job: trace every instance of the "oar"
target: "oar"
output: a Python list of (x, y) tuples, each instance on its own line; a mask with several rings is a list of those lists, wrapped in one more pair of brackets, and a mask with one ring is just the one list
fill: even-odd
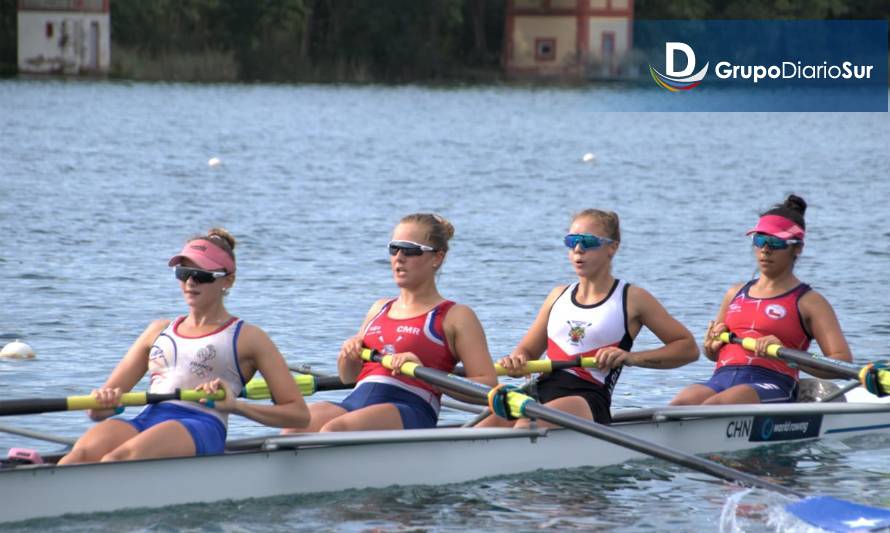
[[(99, 404), (91, 395), (54, 398), (0, 400), (0, 416), (22, 415), (49, 412), (96, 409), (106, 409), (103, 405)], [(208, 398), (219, 401), (225, 397), (222, 390), (210, 396), (200, 391), (178, 389), (171, 393), (130, 392), (122, 394), (120, 406), (139, 406), (172, 400), (197, 401)], [(305, 397), (324, 390), (335, 390), (352, 388), (352, 385), (342, 383), (337, 377), (319, 377), (307, 375), (299, 375), (293, 377)], [(251, 400), (262, 400), (271, 398), (267, 383), (262, 379), (256, 378), (246, 384), (241, 396)]]
[[(515, 374), (526, 375), (536, 373), (551, 373), (557, 370), (582, 367), (585, 368), (593, 368), (597, 366), (597, 361), (595, 357), (586, 357), (567, 360), (561, 360), (539, 359), (526, 362), (520, 371)], [(494, 364), (498, 376), (503, 376), (508, 375), (508, 371), (499, 364)], [(465, 376), (465, 370), (459, 366), (454, 369), (453, 373), (461, 376)]]
[[(94, 409), (108, 409), (89, 394), (85, 396), (73, 396), (56, 398), (0, 400), (0, 416), (33, 414), (49, 412)], [(224, 391), (217, 391), (214, 395), (209, 395), (201, 391), (178, 389), (171, 393), (128, 392), (121, 395), (120, 406), (138, 406), (157, 403), (172, 400), (198, 401), (204, 399), (220, 400), (224, 398)]]
[[(874, 522), (873, 526), (879, 525), (890, 526), (890, 510), (868, 507), (829, 497), (806, 498), (802, 493), (711, 461), (638, 438), (604, 425), (541, 405), (528, 396), (511, 390), (502, 385), (493, 388), (438, 370), (408, 362), (401, 365), (400, 372), (424, 381), (442, 389), (488, 401), (491, 406), (502, 405), (507, 414), (516, 418), (522, 417), (537, 418), (611, 443), (640, 453), (671, 462), (728, 481), (752, 487), (758, 487), (785, 495), (799, 497), (804, 499), (785, 508), (800, 518), (821, 527), (839, 527), (832, 521), (844, 512), (848, 521), (867, 520)], [(380, 363), (387, 368), (392, 368), (391, 356), (383, 356), (366, 348), (362, 354), (363, 359)], [(814, 512), (832, 505), (836, 514), (828, 520), (823, 516), (815, 516)], [(848, 524), (843, 530), (850, 529)]]
[[(843, 378), (859, 380), (871, 392), (880, 396), (890, 394), (890, 372), (884, 369), (882, 363), (872, 363), (862, 366), (829, 358), (808, 352), (784, 347), (778, 344), (770, 344), (766, 351), (767, 355), (810, 368), (829, 372)], [(731, 333), (725, 332), (720, 334), (718, 338), (723, 342), (737, 344), (750, 351), (755, 351), (756, 345), (756, 339), (748, 337), (743, 338)]]
[[(316, 392), (334, 390), (352, 389), (355, 384), (344, 384), (337, 376), (307, 375), (295, 375), (293, 377), (300, 389), (303, 396), (310, 396)], [(264, 379), (260, 378), (254, 378), (248, 382), (242, 392), (242, 396), (252, 400), (270, 399), (271, 396), (268, 385)]]

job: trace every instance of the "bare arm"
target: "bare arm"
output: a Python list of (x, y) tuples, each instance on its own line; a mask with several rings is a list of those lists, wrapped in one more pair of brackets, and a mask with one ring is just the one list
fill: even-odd
[(443, 325), (446, 336), (455, 355), (463, 364), (468, 379), (490, 386), (497, 385), (497, 375), (492, 362), (483, 328), (475, 313), (466, 305), (455, 305), (446, 315)]
[[(108, 378), (102, 387), (93, 391), (93, 396), (110, 407), (114, 407), (119, 403), (120, 395), (131, 390), (147, 372), (149, 356), (152, 345), (157, 337), (169, 324), (169, 320), (157, 320), (152, 322), (134, 342)], [(113, 409), (102, 409), (100, 410), (89, 410), (88, 415), (95, 421), (101, 420), (114, 414)]]
[(566, 290), (566, 286), (562, 285), (551, 290), (541, 307), (535, 319), (522, 339), (514, 349), (510, 355), (499, 360), (499, 364), (509, 371), (515, 371), (511, 375), (517, 374), (527, 361), (539, 359), (547, 347), (547, 326), (552, 306), (562, 293)]
[[(848, 362), (852, 362), (852, 354), (841, 328), (835, 312), (829, 302), (818, 292), (811, 290), (800, 299), (799, 306), (804, 322), (809, 330), (814, 336), (823, 354), (830, 358)], [(807, 369), (808, 373), (818, 377), (829, 378), (834, 377), (830, 372), (826, 373)]]
[[(240, 365), (252, 367), (244, 376), (251, 375), (258, 369), (269, 386), (273, 401), (273, 405), (252, 403), (234, 398), (227, 389), (227, 400), (216, 404), (218, 409), (238, 414), (265, 425), (277, 427), (304, 427), (309, 424), (310, 416), (308, 408), (289, 370), (283, 357), (273, 342), (263, 330), (250, 324), (244, 324), (238, 340), (238, 352), (241, 356)], [(223, 384), (219, 379), (201, 387), (212, 393)]]
[(691, 333), (688, 329), (667, 312), (660, 302), (646, 290), (636, 286), (630, 286), (628, 290), (628, 306), (629, 322), (638, 321), (641, 325), (646, 327), (665, 344), (661, 348), (631, 353), (627, 360), (630, 365), (648, 368), (675, 368), (697, 360), (699, 354), (699, 350)]
[(728, 307), (735, 296), (744, 284), (736, 284), (729, 289), (725, 294), (717, 315), (714, 321), (711, 321), (708, 326), (703, 344), (703, 351), (706, 357), (712, 361), (716, 361), (720, 350), (725, 343), (715, 338), (724, 332), (729, 331), (724, 322)]
[(380, 299), (371, 306), (357, 334), (344, 341), (339, 354), (337, 363), (339, 377), (343, 383), (355, 383), (364, 363), (361, 357), (361, 352), (363, 348), (363, 332), (372, 318), (381, 310), (387, 299)]

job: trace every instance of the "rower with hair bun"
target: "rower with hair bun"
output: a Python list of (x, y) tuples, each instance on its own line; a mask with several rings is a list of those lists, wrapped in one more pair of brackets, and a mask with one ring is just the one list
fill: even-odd
[[(343, 342), (338, 359), (339, 376), (343, 382), (358, 384), (343, 402), (318, 402), (310, 405), (312, 425), (290, 429), (285, 432), (431, 428), (437, 426), (441, 392), (425, 382), (399, 373), (398, 368), (408, 361), (449, 372), (461, 361), (468, 379), (492, 386), (498, 382), (490, 356), (484, 332), (479, 320), (470, 308), (446, 299), (437, 291), (436, 276), (445, 261), (454, 227), (440, 215), (417, 213), (403, 217), (394, 230), (388, 246), (392, 276), (399, 289), (398, 297), (379, 300), (371, 306), (358, 334)], [(392, 371), (375, 362), (363, 362), (361, 355), (364, 347), (392, 356)]]
[[(88, 430), (77, 442), (71, 452), (58, 462), (63, 464), (217, 454), (225, 450), (228, 413), (235, 413), (266, 425), (281, 427), (306, 424), (309, 420), (308, 409), (282, 355), (263, 330), (231, 315), (225, 308), (224, 299), (235, 282), (235, 239), (224, 229), (214, 228), (205, 235), (191, 239), (168, 263), (173, 268), (189, 311), (187, 315), (172, 320), (157, 320), (151, 323), (134, 343), (102, 387), (94, 390), (91, 394), (109, 409), (91, 410), (89, 416), (100, 423)], [(118, 412), (122, 393), (130, 391), (146, 373), (150, 373), (149, 393), (169, 393), (179, 389), (196, 389), (209, 393), (225, 390), (225, 400), (198, 403), (173, 400), (147, 406), (134, 419), (108, 418)], [(236, 399), (245, 384), (258, 371), (263, 375), (275, 400), (275, 405), (254, 405)]]
[[(806, 201), (791, 193), (782, 204), (776, 205), (761, 215), (755, 227), (747, 232), (751, 237), (760, 276), (746, 283), (734, 285), (726, 292), (716, 318), (709, 323), (703, 347), (705, 355), (717, 365), (709, 381), (686, 386), (670, 403), (677, 405), (793, 402), (797, 400), (799, 372), (785, 361), (767, 356), (768, 345), (775, 345), (805, 351), (814, 337), (826, 357), (848, 362), (853, 358), (832, 306), (824, 297), (794, 275), (794, 267), (804, 248)], [(753, 352), (736, 343), (726, 344), (718, 337), (727, 331), (739, 337), (756, 338), (756, 348)], [(822, 377), (821, 372), (809, 371)]]

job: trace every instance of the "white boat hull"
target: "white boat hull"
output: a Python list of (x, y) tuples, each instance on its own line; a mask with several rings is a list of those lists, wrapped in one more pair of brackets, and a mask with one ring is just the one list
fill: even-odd
[[(446, 429), (301, 435), (264, 439), (265, 448), (213, 456), (68, 466), (31, 466), (0, 470), (0, 523), (73, 513), (114, 511), (129, 508), (154, 508), (172, 505), (402, 485), (439, 485), (537, 470), (610, 465), (641, 457), (638, 453), (567, 430), (533, 431), (452, 428)], [(840, 437), (890, 431), (890, 415), (882, 405), (862, 405), (858, 414), (855, 404), (797, 404), (780, 408), (788, 414), (777, 414), (775, 405), (769, 414), (743, 414), (747, 411), (764, 412), (771, 406), (747, 406), (705, 409), (710, 418), (683, 419), (683, 409), (645, 410), (661, 421), (619, 423), (612, 426), (639, 438), (690, 453), (731, 452), (767, 444), (835, 436)], [(814, 408), (837, 410), (836, 414), (814, 414)]]

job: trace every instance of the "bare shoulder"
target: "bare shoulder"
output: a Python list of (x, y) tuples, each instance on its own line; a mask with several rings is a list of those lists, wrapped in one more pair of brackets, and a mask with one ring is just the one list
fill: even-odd
[(455, 321), (463, 323), (468, 320), (478, 320), (476, 313), (468, 305), (462, 304), (456, 304), (450, 308), (445, 318), (446, 321)]
[(818, 310), (819, 309), (831, 308), (831, 305), (827, 299), (820, 293), (813, 288), (802, 295), (799, 301), (799, 305), (804, 309)]
[(732, 285), (726, 292), (724, 296), (724, 299), (728, 300), (732, 298), (743, 288), (745, 284), (744, 282), (740, 282)]
[(545, 300), (545, 305), (554, 303), (569, 287), (571, 285), (567, 285), (559, 285), (553, 288), (549, 293)]
[(158, 335), (172, 323), (172, 320), (168, 319), (158, 319), (152, 321), (144, 331), (144, 335), (155, 337)]
[(367, 313), (369, 316), (377, 313), (383, 308), (385, 304), (391, 300), (391, 298), (382, 298), (377, 300), (372, 304)]
[(239, 343), (244, 342), (249, 344), (251, 343), (262, 342), (270, 340), (268, 334), (260, 327), (245, 321), (241, 324), (241, 329), (239, 333)]

